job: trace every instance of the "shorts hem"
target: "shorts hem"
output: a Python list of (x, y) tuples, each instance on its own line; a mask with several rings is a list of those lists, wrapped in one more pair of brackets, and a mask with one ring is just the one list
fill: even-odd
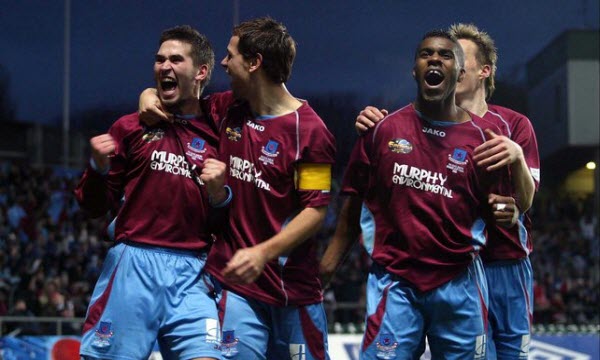
[(81, 352), (80, 351), (80, 356), (90, 357), (94, 360), (98, 359), (99, 360), (107, 359), (116, 360), (139, 360), (133, 357), (121, 356), (117, 356), (104, 353), (104, 354), (99, 353)]

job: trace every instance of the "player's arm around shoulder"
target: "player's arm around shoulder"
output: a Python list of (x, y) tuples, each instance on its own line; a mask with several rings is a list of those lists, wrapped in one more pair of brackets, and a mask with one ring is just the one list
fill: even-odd
[(347, 256), (358, 238), (361, 231), (360, 226), (360, 220), (362, 201), (360, 197), (353, 195), (348, 195), (345, 200), (338, 216), (338, 220), (335, 232), (326, 249), (320, 262), (320, 268), (319, 270), (323, 287), (327, 286), (333, 277), (336, 271)]
[(380, 109), (376, 107), (372, 106), (366, 106), (357, 116), (355, 120), (355, 129), (359, 135), (364, 135), (370, 129), (374, 128), (378, 122), (388, 115), (388, 111), (384, 109)]
[(138, 102), (138, 113), (141, 121), (148, 126), (155, 126), (161, 121), (173, 122), (173, 115), (169, 113), (164, 109), (158, 96), (156, 88), (146, 88), (140, 95)]

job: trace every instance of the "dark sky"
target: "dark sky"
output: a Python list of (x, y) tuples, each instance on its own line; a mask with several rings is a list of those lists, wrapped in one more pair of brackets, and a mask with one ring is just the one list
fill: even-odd
[[(524, 72), (518, 70), (533, 56), (564, 30), (584, 27), (599, 29), (599, 0), (418, 1), (414, 0), (305, 0), (301, 1), (265, 0), (257, 1), (239, 0), (239, 18), (243, 20), (258, 16), (269, 15), (285, 23), (298, 44), (298, 53), (289, 87), (294, 96), (305, 97), (319, 93), (354, 92), (362, 95), (366, 104), (375, 96), (393, 100), (406, 101), (412, 97), (414, 86), (410, 74), (414, 48), (423, 33), (434, 28), (444, 28), (455, 22), (472, 22), (489, 32), (495, 39), (499, 50), (499, 78), (504, 79)], [(163, 29), (181, 24), (190, 24), (206, 34), (212, 41), (219, 62), (222, 57), (229, 38), (233, 19), (233, 0), (208, 1), (204, 0), (137, 1), (127, 0), (71, 0), (71, 114), (90, 108), (129, 105), (135, 110), (138, 94), (144, 88), (152, 85), (152, 66), (159, 36)], [(63, 56), (64, 2), (59, 0), (3, 0), (0, 9), (0, 65), (9, 77), (8, 90), (20, 121), (49, 122), (62, 116), (63, 88)], [(213, 84), (224, 88), (228, 82), (220, 67), (213, 77)]]

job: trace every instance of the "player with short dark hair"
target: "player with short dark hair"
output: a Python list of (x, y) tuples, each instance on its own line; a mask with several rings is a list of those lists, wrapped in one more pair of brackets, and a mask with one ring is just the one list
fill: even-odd
[(142, 124), (137, 113), (124, 116), (115, 122), (107, 133), (91, 139), (92, 158), (76, 190), (76, 196), (82, 207), (92, 216), (99, 216), (118, 208), (114, 232), (115, 244), (109, 251), (91, 299), (83, 329), (81, 354), (84, 359), (148, 359), (157, 340), (164, 358), (195, 359), (221, 359), (219, 323), (216, 302), (212, 290), (203, 279), (209, 277), (204, 271), (207, 253), (212, 243), (211, 228), (220, 220), (215, 217), (231, 199), (231, 192), (224, 186), (225, 164), (216, 160), (218, 135), (210, 115), (213, 103), (198, 100), (214, 65), (214, 54), (206, 37), (187, 25), (163, 31), (154, 64), (154, 73), (160, 99), (177, 118), (177, 122), (149, 127)]
[(455, 104), (456, 85), (462, 81), (464, 75), (462, 50), (457, 41), (446, 32), (435, 31), (426, 34), (417, 48), (413, 73), (418, 89), (416, 101), (388, 115), (357, 141), (345, 174), (342, 192), (348, 196), (343, 205), (336, 231), (321, 261), (321, 270), (326, 277), (332, 274), (362, 230), (362, 237), (373, 244), (371, 255), (373, 262), (367, 285), (367, 310), (366, 329), (361, 348), (361, 359), (391, 358), (398, 359), (417, 359), (424, 351), (427, 337), (433, 358), (458, 359), (484, 359), (486, 352), (487, 310), (487, 286), (478, 252), (485, 244), (486, 197), (494, 177), (474, 164), (474, 150), (485, 142), (484, 130), (500, 131), (496, 126), (462, 109)]
[[(510, 167), (510, 175), (503, 178), (489, 197), (489, 203), (494, 211), (494, 219), (488, 222), (488, 243), (482, 254), (490, 289), (490, 334), (489, 349), (491, 357), (506, 358), (527, 358), (531, 334), (533, 307), (533, 278), (529, 255), (532, 250), (531, 231), (531, 221), (527, 211), (532, 204), (534, 193), (539, 186), (540, 174), (540, 164), (535, 133), (528, 118), (512, 110), (486, 102), (494, 93), (497, 56), (497, 51), (492, 37), (471, 24), (454, 24), (448, 31), (457, 38), (465, 52), (465, 78), (457, 87), (456, 98), (458, 105), (497, 125), (501, 131), (500, 135), (488, 133), (489, 140), (475, 150), (477, 164), (493, 171), (504, 166)], [(382, 119), (386, 114), (373, 107), (367, 107), (357, 118), (357, 129), (361, 131)]]
[(244, 22), (235, 27), (224, 58), (221, 63), (230, 77), (234, 97), (244, 101), (230, 109), (221, 127), (220, 157), (229, 165), (228, 183), (236, 194), (236, 200), (232, 204), (229, 223), (211, 251), (206, 269), (216, 277), (226, 290), (222, 293), (220, 305), (224, 311), (222, 320), (223, 338), (222, 349), (224, 357), (236, 359), (327, 359), (327, 323), (322, 303), (322, 292), (318, 276), (317, 243), (312, 236), (322, 224), (330, 198), (331, 168), (335, 152), (334, 139), (323, 122), (306, 101), (297, 100), (284, 86), (290, 74), (295, 52), (295, 43), (285, 26), (269, 18), (260, 18)]
[[(291, 95), (285, 85), (290, 75), (295, 54), (295, 42), (283, 24), (267, 17), (243, 22), (234, 28), (225, 57), (221, 63), (231, 80), (232, 92), (213, 94), (224, 108), (219, 151), (220, 158), (228, 164), (228, 184), (236, 195), (230, 206), (229, 224), (218, 237), (209, 255), (206, 269), (216, 278), (214, 283), (219, 294), (223, 334), (222, 353), (227, 359), (329, 359), (327, 351), (327, 322), (322, 302), (322, 290), (318, 275), (317, 244), (313, 236), (322, 224), (330, 198), (331, 170), (335, 154), (335, 141), (322, 120), (306, 102)], [(140, 112), (161, 112), (161, 106), (151, 91), (145, 91), (140, 100)], [(163, 111), (161, 118), (167, 118)]]
[(287, 29), (281, 24), (268, 17), (265, 17), (242, 23), (234, 27), (233, 32), (233, 36), (239, 37), (238, 47), (238, 51), (244, 58), (249, 59), (257, 57), (260, 54), (263, 58), (262, 67), (267, 77), (274, 83), (285, 83), (290, 79), (294, 59), (296, 55), (296, 44), (292, 37), (287, 33)]

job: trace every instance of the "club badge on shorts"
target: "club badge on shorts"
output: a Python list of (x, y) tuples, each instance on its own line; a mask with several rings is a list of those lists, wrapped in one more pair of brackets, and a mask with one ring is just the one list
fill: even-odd
[(396, 358), (396, 353), (395, 351), (398, 345), (398, 343), (391, 334), (381, 334), (378, 339), (376, 343), (377, 351), (376, 355), (378, 359), (388, 360)]
[(113, 323), (109, 322), (105, 322), (101, 321), (98, 327), (95, 331), (95, 338), (92, 343), (92, 346), (100, 348), (105, 348), (111, 345), (110, 340), (114, 333), (111, 329)]
[(223, 356), (227, 357), (236, 355), (238, 352), (237, 346), (239, 339), (235, 337), (234, 329), (227, 331), (223, 331), (221, 346), (221, 351)]

